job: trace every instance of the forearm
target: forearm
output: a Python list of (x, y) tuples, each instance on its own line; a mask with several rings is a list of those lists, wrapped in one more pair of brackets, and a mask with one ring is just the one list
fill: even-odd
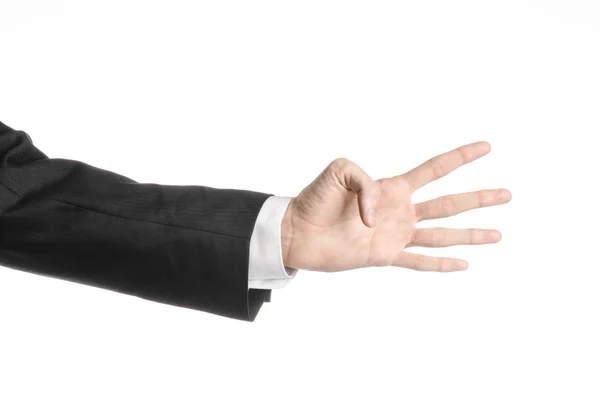
[(253, 320), (268, 292), (261, 290), (248, 290), (248, 253), (254, 222), (268, 194), (238, 190), (220, 189), (198, 186), (171, 186), (138, 183), (126, 177), (71, 160), (50, 159), (36, 148), (25, 133), (11, 130), (0, 123), (0, 264), (19, 269), (101, 287), (161, 302), (188, 307), (240, 319)]

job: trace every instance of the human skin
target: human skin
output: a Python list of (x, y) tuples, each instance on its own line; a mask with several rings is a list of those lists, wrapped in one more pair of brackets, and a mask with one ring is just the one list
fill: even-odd
[(348, 159), (336, 159), (309, 185), (291, 200), (284, 215), (281, 228), (283, 262), (287, 267), (300, 269), (331, 272), (376, 266), (395, 266), (424, 271), (453, 272), (467, 269), (468, 263), (462, 259), (422, 255), (406, 251), (410, 246), (443, 247), (455, 245), (474, 245), (500, 242), (501, 234), (498, 230), (484, 229), (416, 228), (417, 223), (426, 220), (448, 217), (473, 209), (503, 204), (511, 200), (511, 193), (505, 189), (488, 189), (467, 193), (444, 196), (414, 205), (411, 199), (414, 192), (425, 185), (448, 174), (457, 168), (490, 153), (491, 148), (488, 142), (476, 142), (461, 147), (433, 158), (406, 173), (393, 177), (373, 180), (358, 166)]

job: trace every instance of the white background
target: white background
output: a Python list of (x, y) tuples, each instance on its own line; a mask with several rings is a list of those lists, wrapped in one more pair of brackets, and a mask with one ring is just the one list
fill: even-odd
[(249, 189), (293, 197), (336, 157), (349, 157), (375, 178), (399, 174), (434, 155), (472, 141), (489, 140), (493, 153), (420, 191), (418, 200), (483, 188), (508, 187), (514, 195), (510, 204), (423, 225), (500, 228), (504, 237), (499, 245), (451, 248), (435, 252), (469, 259), (469, 271), (443, 275), (388, 268), (329, 274), (300, 272), (291, 284), (274, 295), (251, 324), (7, 269), (0, 268), (0, 413), (5, 414), (241, 414), (374, 413), (439, 414), (600, 414), (600, 291), (598, 251), (598, 141), (600, 137), (600, 11), (597, 1), (218, 1), (0, 1), (0, 119), (11, 127), (28, 131), (37, 146), (49, 156), (76, 159), (147, 182)]

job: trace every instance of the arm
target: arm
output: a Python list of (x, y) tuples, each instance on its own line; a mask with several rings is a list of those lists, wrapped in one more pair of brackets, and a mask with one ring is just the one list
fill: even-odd
[(417, 222), (451, 216), (472, 209), (510, 202), (511, 194), (503, 188), (445, 196), (418, 204), (412, 204), (412, 196), (419, 188), (488, 153), (491, 147), (485, 142), (470, 144), (434, 158), (402, 175), (374, 181), (358, 166), (346, 159), (335, 160), (295, 198), (275, 198), (263, 193), (196, 186), (165, 186), (137, 183), (125, 177), (73, 161), (49, 158), (35, 148), (26, 133), (13, 130), (0, 123), (0, 263), (7, 266), (115, 290), (153, 300), (252, 321), (264, 301), (270, 301), (270, 289), (285, 286), (298, 269), (336, 271), (373, 266), (398, 266), (424, 271), (459, 271), (468, 268), (464, 260), (411, 253), (406, 249), (416, 246), (439, 247), (463, 244), (483, 244), (499, 242), (501, 235), (494, 229), (416, 228)]
[(156, 301), (200, 310), (238, 319), (253, 320), (264, 301), (269, 300), (270, 290), (248, 289), (248, 276), (250, 241), (257, 216), (263, 204), (271, 195), (241, 190), (220, 189), (198, 186), (172, 186), (138, 183), (128, 178), (75, 161), (49, 158), (35, 147), (26, 133), (13, 130), (0, 122), (0, 264), (17, 269), (100, 287)]

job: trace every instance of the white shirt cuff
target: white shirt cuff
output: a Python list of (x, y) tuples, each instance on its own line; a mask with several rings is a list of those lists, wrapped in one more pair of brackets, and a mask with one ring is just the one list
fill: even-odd
[(297, 269), (288, 268), (284, 266), (282, 257), (281, 234), (281, 225), (284, 214), (291, 199), (290, 197), (283, 197), (271, 196), (264, 203), (258, 215), (250, 241), (250, 249), (248, 283), (249, 288), (262, 289), (272, 289), (281, 288), (288, 284), (297, 273)]

